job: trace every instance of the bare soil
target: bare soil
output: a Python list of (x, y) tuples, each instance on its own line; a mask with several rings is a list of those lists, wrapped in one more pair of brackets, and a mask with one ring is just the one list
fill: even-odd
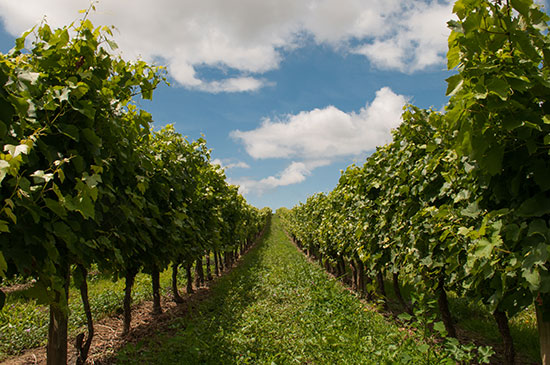
[(23, 291), (30, 288), (34, 285), (35, 281), (31, 279), (31, 281), (25, 283), (19, 284), (15, 284), (10, 286), (0, 287), (0, 290), (4, 292), (6, 294), (10, 294), (14, 292)]

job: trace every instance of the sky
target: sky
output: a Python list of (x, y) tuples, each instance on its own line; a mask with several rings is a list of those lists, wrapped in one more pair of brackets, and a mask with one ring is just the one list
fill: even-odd
[[(178, 132), (192, 140), (205, 136), (214, 163), (222, 165), (230, 183), (240, 186), (240, 191), (250, 204), (259, 207), (292, 207), (317, 192), (328, 192), (336, 186), (342, 170), (352, 164), (362, 165), (375, 148), (391, 141), (391, 130), (399, 125), (403, 106), (410, 103), (422, 108), (443, 109), (447, 101), (445, 79), (453, 73), (446, 70), (447, 38), (449, 34), (446, 24), (452, 18), (453, 1), (441, 0), (164, 0), (99, 0), (89, 17), (95, 25), (115, 25), (114, 40), (119, 46), (118, 53), (127, 60), (142, 59), (153, 64), (166, 66), (170, 85), (162, 85), (154, 92), (153, 101), (137, 100), (138, 105), (152, 114), (155, 129), (171, 122)], [(78, 11), (90, 7), (90, 0), (0, 0), (0, 52), (7, 53), (21, 33), (45, 19), (51, 27), (62, 27), (82, 17)]]

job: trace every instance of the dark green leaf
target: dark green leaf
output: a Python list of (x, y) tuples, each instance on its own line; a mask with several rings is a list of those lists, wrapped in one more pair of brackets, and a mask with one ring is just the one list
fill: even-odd
[(548, 166), (546, 161), (537, 160), (533, 164), (533, 176), (535, 181), (540, 188), (542, 192), (550, 190), (550, 166)]
[(512, 116), (507, 116), (503, 119), (502, 123), (504, 127), (505, 128), (509, 131), (511, 131), (523, 125), (523, 121)]
[(69, 226), (62, 222), (58, 221), (59, 222), (56, 222), (52, 225), (54, 230), (53, 232), (56, 236), (60, 238), (68, 244), (72, 244), (76, 242), (78, 237), (74, 234)]
[(79, 141), (79, 129), (74, 125), (60, 123), (56, 125), (60, 132), (77, 142)]
[(51, 298), (46, 286), (42, 281), (38, 281), (33, 285), (27, 289), (23, 292), (25, 296), (36, 299), (38, 304), (42, 304), (46, 305), (52, 303), (52, 298)]
[(4, 277), (8, 267), (4, 257), (1, 251), (0, 252), (0, 277)]
[(85, 139), (89, 142), (95, 147), (101, 147), (101, 138), (97, 136), (97, 135), (94, 131), (89, 128), (84, 128), (81, 132)]
[(88, 92), (89, 88), (89, 87), (86, 83), (80, 82), (78, 82), (78, 83), (73, 89), (70, 93), (70, 96), (75, 98), (76, 99), (80, 99)]
[(501, 146), (495, 146), (488, 151), (484, 159), (480, 162), (490, 175), (495, 175), (501, 172), (502, 168), (502, 164), (504, 156), (504, 148)]
[(20, 97), (12, 96), (14, 95), (9, 95), (9, 100), (13, 106), (14, 106), (20, 117), (25, 117), (29, 108), (29, 104), (26, 99)]
[(533, 197), (528, 199), (521, 204), (517, 211), (517, 215), (521, 217), (540, 217), (546, 214), (550, 214), (550, 198), (542, 194), (538, 194)]
[(516, 242), (519, 240), (520, 230), (519, 226), (516, 224), (509, 224), (504, 227), (505, 236), (507, 241)]
[(528, 232), (528, 236), (539, 235), (541, 235), (545, 240), (548, 235), (548, 228), (545, 221), (541, 219), (535, 219), (530, 223)]
[(540, 58), (537, 48), (533, 44), (530, 38), (523, 31), (519, 31), (514, 33), (514, 39), (519, 47), (527, 56), (530, 60), (535, 60)]
[(57, 201), (48, 198), (44, 198), (44, 201), (47, 207), (55, 213), (61, 218), (65, 218), (67, 215), (67, 213), (64, 207)]
[(511, 0), (511, 4), (514, 9), (518, 11), (521, 15), (528, 18), (529, 16), (529, 11), (531, 3), (532, 3), (531, 0)]
[(80, 174), (81, 173), (85, 170), (85, 164), (84, 160), (81, 155), (77, 155), (73, 157), (72, 156), (71, 160), (75, 168), (76, 172)]
[(2, 123), (2, 127), (0, 131), (0, 136), (2, 139), (5, 135), (7, 131), (6, 124), (4, 123), (10, 123), (13, 117), (14, 111), (14, 109), (10, 103), (1, 95), (0, 96), (0, 122)]
[(75, 109), (90, 119), (94, 119), (96, 111), (92, 102), (88, 100), (83, 99), (75, 103)]
[(510, 92), (510, 87), (506, 81), (502, 79), (498, 78), (492, 78), (494, 79), (490, 79), (487, 83), (487, 89), (489, 93), (491, 93), (495, 94), (500, 97), (501, 100), (506, 101)]
[(94, 203), (93, 202), (91, 198), (87, 196), (85, 196), (81, 198), (76, 200), (77, 202), (75, 205), (75, 210), (81, 213), (84, 218), (89, 219), (89, 218), (93, 219), (95, 215)]

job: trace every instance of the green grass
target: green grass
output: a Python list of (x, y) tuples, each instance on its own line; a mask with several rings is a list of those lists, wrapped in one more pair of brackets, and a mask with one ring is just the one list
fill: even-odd
[(357, 298), (332, 279), (317, 265), (309, 263), (305, 258), (286, 238), (276, 216), (274, 222), (264, 241), (247, 255), (241, 265), (219, 280), (211, 289), (210, 295), (204, 300), (187, 316), (176, 320), (171, 327), (176, 329), (175, 335), (162, 335), (145, 339), (134, 345), (128, 345), (119, 352), (116, 360), (117, 364), (250, 364), (335, 364), (426, 363), (426, 357), (419, 352), (417, 342), (377, 313), (366, 309)]
[[(8, 296), (5, 306), (0, 312), (0, 362), (10, 356), (16, 355), (24, 350), (47, 344), (47, 339), (49, 316), (48, 307), (37, 305), (34, 300), (29, 300), (20, 293), (13, 293)], [(89, 295), (91, 308), (95, 321), (122, 311), (122, 306), (124, 294), (124, 280), (113, 281), (107, 276), (99, 274), (89, 276)], [(80, 292), (71, 285), (69, 297), (70, 314), (69, 319), (69, 333), (72, 338), (87, 323), (80, 297)], [(152, 298), (151, 277), (145, 274), (138, 274), (133, 289), (133, 303), (138, 303)], [(161, 273), (160, 281), (163, 294), (168, 292), (171, 284), (171, 269)], [(183, 283), (183, 277), (179, 277), (181, 287)], [(178, 273), (183, 276), (183, 269)]]

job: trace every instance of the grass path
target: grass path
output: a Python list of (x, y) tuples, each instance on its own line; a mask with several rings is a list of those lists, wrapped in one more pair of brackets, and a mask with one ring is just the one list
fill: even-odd
[(366, 310), (359, 300), (326, 274), (320, 267), (309, 262), (287, 239), (276, 216), (270, 229), (261, 243), (247, 254), (240, 266), (219, 280), (212, 288), (210, 296), (189, 311), (188, 315), (173, 322), (171, 336), (160, 334), (155, 337), (145, 339), (134, 345), (129, 345), (119, 352), (116, 362), (122, 364), (247, 364), (251, 363), (258, 364), (337, 364), (424, 363), (427, 359), (418, 352), (416, 343), (377, 313)]

